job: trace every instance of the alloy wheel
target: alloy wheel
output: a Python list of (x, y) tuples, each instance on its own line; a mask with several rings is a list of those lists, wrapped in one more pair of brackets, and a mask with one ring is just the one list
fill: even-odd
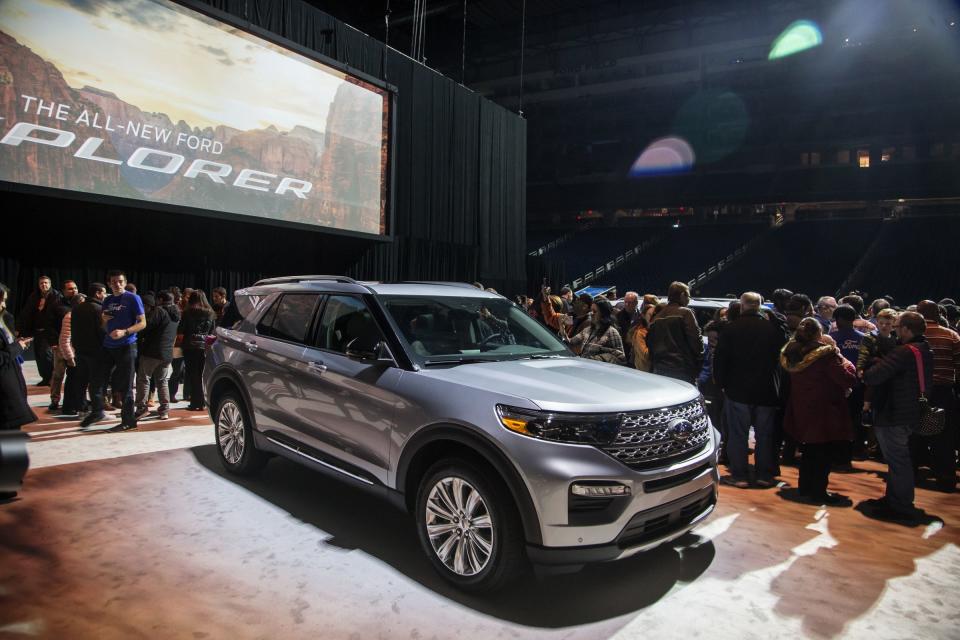
[(494, 537), (494, 524), (484, 499), (475, 487), (460, 477), (450, 476), (441, 479), (431, 489), (427, 499), (425, 512), (426, 530), (433, 550), (447, 568), (460, 576), (472, 576), (481, 572), (488, 564), (493, 551)]

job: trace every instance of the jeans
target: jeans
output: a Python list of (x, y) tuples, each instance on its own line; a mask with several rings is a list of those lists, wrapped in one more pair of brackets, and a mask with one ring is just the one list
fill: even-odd
[(758, 478), (771, 479), (777, 475), (776, 451), (774, 439), (776, 407), (769, 406), (751, 405), (734, 401), (725, 396), (724, 411), (727, 421), (728, 442), (726, 448), (728, 465), (734, 477), (746, 479), (749, 474), (748, 445), (750, 426), (754, 427), (756, 439), (755, 456), (756, 473)]
[(35, 332), (33, 345), (34, 353), (38, 372), (41, 377), (41, 382), (49, 385), (53, 370), (53, 353), (45, 331), (41, 331)]
[(50, 382), (51, 389), (50, 396), (52, 403), (59, 403), (62, 396), (63, 384), (66, 373), (67, 366), (65, 360), (62, 356), (59, 347), (52, 347), (53, 361), (53, 367)]
[(151, 383), (155, 385), (158, 391), (159, 403), (158, 411), (162, 413), (168, 410), (170, 401), (169, 388), (169, 380), (172, 370), (171, 362), (142, 355), (139, 359), (139, 365), (136, 384), (136, 406), (141, 409), (145, 407)]
[(908, 441), (911, 433), (911, 427), (906, 425), (879, 426), (874, 430), (883, 455), (888, 465), (888, 474), (886, 482), (886, 501), (892, 509), (908, 514), (913, 511), (914, 493), (914, 476)]
[(104, 409), (104, 384), (109, 371), (113, 368), (111, 382), (113, 394), (122, 394), (123, 400), (121, 415), (121, 420), (124, 425), (136, 427), (133, 387), (134, 369), (137, 353), (137, 344), (133, 343), (119, 347), (104, 349), (102, 357), (96, 360), (93, 369), (91, 383), (92, 411), (96, 414), (102, 413)]

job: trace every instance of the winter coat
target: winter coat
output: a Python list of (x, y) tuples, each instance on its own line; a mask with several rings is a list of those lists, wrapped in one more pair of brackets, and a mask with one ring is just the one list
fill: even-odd
[(763, 406), (776, 406), (780, 403), (779, 382), (779, 364), (780, 354), (786, 340), (782, 330), (758, 313), (746, 312), (724, 327), (720, 333), (713, 359), (713, 377), (717, 384), (731, 400), (743, 404)]
[(855, 366), (844, 358), (835, 346), (824, 345), (816, 348), (797, 363), (790, 363), (783, 353), (780, 358), (781, 367), (790, 375), (791, 391), (784, 418), (784, 430), (800, 443), (814, 444), (853, 439), (854, 435), (847, 400), (847, 392), (858, 384)]
[(639, 324), (633, 327), (628, 334), (629, 341), (631, 345), (632, 361), (633, 368), (637, 370), (647, 372), (651, 371), (650, 353), (647, 344), (648, 328)]
[(654, 319), (648, 330), (647, 343), (650, 354), (653, 370), (670, 370), (684, 372), (689, 380), (695, 380), (702, 366), (703, 350), (702, 338), (694, 313), (688, 308), (670, 303)]
[[(876, 427), (897, 426), (914, 426), (918, 424), (920, 416), (920, 407), (919, 400), (920, 388), (915, 357), (908, 345), (902, 345), (897, 347), (885, 357), (864, 372), (863, 379), (866, 384), (873, 386), (885, 385), (875, 395), (873, 401)], [(933, 365), (933, 355), (928, 343), (923, 336), (918, 336), (908, 344), (919, 349), (922, 359), (924, 374), (928, 389), (932, 381)]]
[(89, 298), (71, 311), (71, 342), (77, 354), (86, 357), (92, 358), (99, 357), (103, 350), (103, 343), (105, 334), (101, 324), (102, 306), (95, 298)]
[[(27, 401), (27, 389), (20, 363), (16, 360), (23, 352), (19, 344), (15, 339), (9, 344), (0, 331), (0, 430), (14, 430), (37, 420)], [(4, 311), (3, 321), (12, 335), (15, 323), (12, 315)]]
[(173, 362), (173, 349), (181, 317), (180, 309), (174, 305), (155, 306), (146, 317), (147, 326), (140, 334), (138, 349), (141, 356), (161, 360), (165, 362)]
[(570, 345), (579, 351), (579, 355), (584, 358), (597, 360), (617, 364), (625, 364), (625, 359), (622, 339), (615, 325), (611, 324), (600, 332), (601, 327), (589, 326), (570, 340)]
[(40, 295), (39, 289), (35, 289), (31, 294), (16, 320), (16, 328), (21, 336), (26, 337), (43, 335), (47, 340), (56, 341), (56, 335), (48, 339), (46, 335), (53, 322), (52, 315), (58, 306), (61, 296), (60, 292), (52, 288), (46, 295), (43, 310), (38, 310)]

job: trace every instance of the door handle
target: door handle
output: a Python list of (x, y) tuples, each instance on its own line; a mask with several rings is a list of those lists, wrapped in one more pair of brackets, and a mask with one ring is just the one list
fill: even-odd
[(313, 372), (318, 374), (322, 374), (328, 370), (327, 366), (320, 362), (311, 361), (307, 365), (308, 369)]
[(248, 352), (253, 352), (257, 351), (258, 347), (256, 342), (252, 341), (248, 341), (244, 343), (244, 345)]

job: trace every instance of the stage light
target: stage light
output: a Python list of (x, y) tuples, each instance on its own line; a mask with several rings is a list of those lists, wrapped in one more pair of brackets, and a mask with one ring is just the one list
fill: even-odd
[(666, 137), (651, 142), (644, 150), (633, 164), (628, 175), (632, 177), (641, 177), (653, 175), (661, 175), (686, 172), (691, 169), (695, 161), (695, 154), (689, 143), (679, 137)]
[(822, 43), (823, 39), (820, 29), (814, 22), (807, 20), (800, 20), (789, 25), (775, 40), (768, 55), (768, 59), (772, 60), (787, 57), (818, 46)]

